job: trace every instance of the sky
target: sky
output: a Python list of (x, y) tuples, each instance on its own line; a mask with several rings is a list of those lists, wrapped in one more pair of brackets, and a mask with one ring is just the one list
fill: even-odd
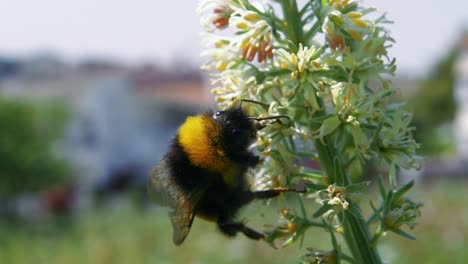
[[(185, 60), (195, 65), (200, 62), (200, 36), (201, 28), (196, 10), (197, 1), (127, 0), (44, 0), (39, 1), (25, 0), (0, 0), (0, 55), (25, 55), (40, 51), (54, 51), (72, 60), (93, 56), (114, 58), (128, 62), (156, 62), (171, 63), (176, 58)], [(399, 71), (420, 74), (427, 72), (437, 59), (444, 55), (455, 42), (464, 28), (468, 28), (468, 0), (447, 0), (443, 1), (427, 0), (363, 0), (364, 6), (377, 6), (381, 12), (387, 12), (388, 18), (396, 22), (389, 27), (398, 43), (390, 50), (390, 54), (397, 57)]]

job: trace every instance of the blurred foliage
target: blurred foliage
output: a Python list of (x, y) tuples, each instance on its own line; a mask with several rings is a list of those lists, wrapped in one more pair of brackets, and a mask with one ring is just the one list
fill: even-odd
[(65, 111), (65, 106), (56, 104), (36, 104), (15, 100), (0, 99), (0, 199), (23, 192), (28, 192), (39, 191), (48, 186), (65, 181), (68, 174), (66, 164), (53, 153), (53, 148), (63, 134), (64, 126), (67, 115), (67, 111)]
[[(51, 219), (26, 225), (0, 220), (0, 263), (17, 264), (23, 263), (72, 264), (90, 263), (88, 264), (150, 263), (297, 263), (297, 255), (307, 253), (307, 248), (312, 244), (321, 248), (327, 248), (328, 234), (319, 229), (312, 230), (305, 240), (301, 248), (291, 247), (275, 250), (264, 242), (250, 240), (241, 235), (231, 239), (220, 234), (213, 223), (195, 219), (190, 235), (181, 247), (174, 246), (172, 242), (172, 233), (170, 221), (165, 210), (154, 208), (150, 210), (141, 210), (131, 206), (131, 201), (81, 212), (74, 218), (69, 218), (68, 223)], [(412, 233), (417, 239), (417, 243), (389, 232), (382, 239), (381, 249), (382, 257), (386, 263), (423, 263), (427, 264), (446, 263), (468, 263), (468, 235), (467, 184), (452, 183), (415, 188), (415, 195), (424, 201), (425, 205), (422, 209), (422, 217)], [(249, 222), (261, 229), (267, 217), (255, 223)], [(257, 212), (259, 208), (254, 205), (248, 209)], [(362, 197), (367, 204), (370, 197)]]
[(457, 49), (453, 48), (450, 52), (437, 62), (435, 66), (425, 79), (420, 82), (418, 90), (409, 101), (414, 114), (413, 123), (417, 129), (414, 134), (417, 141), (421, 143), (421, 147), (420, 151), (425, 154), (437, 154), (445, 151), (450, 148), (447, 144), (442, 134), (437, 132), (438, 127), (445, 123), (450, 122), (454, 119), (456, 108), (454, 97), (455, 73), (454, 68), (458, 53)]

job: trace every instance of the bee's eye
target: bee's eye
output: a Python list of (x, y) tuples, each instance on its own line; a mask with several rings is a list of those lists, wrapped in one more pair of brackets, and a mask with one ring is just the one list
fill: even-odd
[(219, 117), (221, 115), (221, 111), (217, 111), (212, 117), (215, 119)]

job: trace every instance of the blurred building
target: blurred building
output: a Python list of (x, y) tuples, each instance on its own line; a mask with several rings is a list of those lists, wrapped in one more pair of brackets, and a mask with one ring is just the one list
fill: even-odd
[(157, 80), (153, 82), (147, 80), (143, 83), (134, 73), (126, 75), (102, 78), (91, 83), (86, 92), (81, 94), (74, 102), (74, 113), (70, 123), (68, 138), (68, 151), (78, 168), (83, 178), (93, 186), (93, 182), (97, 179), (96, 186), (98, 190), (106, 192), (119, 191), (130, 185), (145, 185), (148, 174), (163, 155), (177, 129), (187, 116), (198, 112), (207, 101), (203, 99), (206, 95), (200, 78), (185, 80), (173, 80), (161, 82)]
[(454, 130), (456, 143), (455, 143), (458, 153), (463, 160), (468, 160), (468, 33), (466, 33), (459, 43), (459, 55), (456, 64), (455, 68), (456, 74), (456, 81), (454, 93), (457, 106), (457, 111), (454, 122)]
[(14, 78), (22, 69), (21, 68), (21, 64), (16, 58), (2, 57), (4, 56), (0, 57), (0, 81), (3, 81), (10, 78)]
[(90, 193), (96, 190), (107, 192), (120, 191), (131, 185), (145, 185), (148, 174), (165, 152), (177, 129), (187, 116), (207, 109), (211, 102), (198, 69), (163, 69), (150, 65), (134, 67), (123, 66), (103, 60), (87, 60), (75, 66), (55, 58), (41, 56), (33, 59), (20, 62), (5, 60), (0, 66), (4, 77), (0, 84), (0, 96), (42, 102), (60, 102), (68, 106), (70, 114), (64, 139), (57, 153), (67, 158), (74, 168), (74, 181), (78, 186), (78, 191), (82, 193)]
[[(439, 156), (427, 157), (426, 161), (421, 171), (403, 171), (402, 176), (408, 179), (417, 178), (420, 182), (429, 183), (441, 180), (466, 180), (468, 168), (468, 79), (468, 34), (464, 34), (456, 47), (457, 56), (454, 67), (455, 72), (454, 99), (456, 106), (456, 112), (453, 122), (442, 127), (444, 136), (453, 136), (454, 142), (454, 146), (457, 152), (457, 156)], [(440, 109), (433, 109), (434, 112)]]

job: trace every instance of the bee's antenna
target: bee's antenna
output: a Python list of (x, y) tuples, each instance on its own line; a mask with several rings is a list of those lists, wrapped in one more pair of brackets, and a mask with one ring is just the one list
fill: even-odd
[(270, 107), (269, 106), (269, 104), (253, 100), (247, 99), (240, 99), (241, 103), (240, 104), (241, 106), (242, 102), (245, 102), (257, 104), (262, 106), (266, 108)]
[(249, 120), (261, 121), (266, 120), (276, 119), (277, 120), (281, 118), (285, 118), (290, 119), (290, 117), (286, 115), (278, 115), (274, 116), (270, 116), (266, 117), (259, 118), (261, 117), (248, 117)]
[[(281, 117), (282, 118), (285, 118), (290, 119), (290, 117), (286, 115), (278, 115), (274, 116), (270, 116), (266, 117), (259, 118), (261, 117), (249, 117), (246, 119), (250, 120), (254, 120), (258, 122), (266, 120), (276, 120), (272, 122), (280, 122)], [(244, 101), (245, 102), (257, 104), (263, 107), (268, 108), (270, 107), (270, 105), (266, 103), (261, 102), (249, 99), (240, 99), (240, 107)], [(263, 125), (259, 124), (259, 129), (260, 129), (266, 126), (264, 125)]]
[(249, 120), (254, 120), (258, 122), (257, 125), (256, 124), (258, 130), (265, 128), (268, 125), (260, 123), (260, 121), (269, 120), (273, 120), (274, 118), (274, 121), (269, 124), (271, 124), (275, 122), (281, 123), (280, 119), (283, 118), (291, 119), (288, 116), (284, 115), (278, 115), (274, 116), (270, 116), (261, 118), (259, 117), (248, 117)]

